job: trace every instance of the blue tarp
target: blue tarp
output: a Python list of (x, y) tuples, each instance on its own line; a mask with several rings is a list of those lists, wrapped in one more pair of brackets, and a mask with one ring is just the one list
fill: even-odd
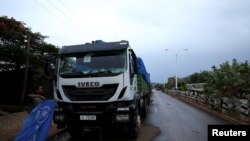
[(51, 124), (52, 119), (53, 117), (54, 109), (56, 102), (55, 100), (51, 99), (47, 100), (46, 100), (37, 105), (28, 116), (21, 130), (17, 136), (15, 140), (16, 141), (46, 141), (47, 135), (49, 131)]
[(138, 72), (143, 75), (144, 79), (149, 83), (151, 82), (150, 79), (150, 75), (147, 71), (142, 59), (143, 58), (137, 57), (137, 62), (138, 66), (137, 64), (138, 70)]

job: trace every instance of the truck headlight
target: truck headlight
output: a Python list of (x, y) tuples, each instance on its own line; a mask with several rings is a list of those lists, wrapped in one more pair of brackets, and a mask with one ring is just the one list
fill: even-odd
[(116, 109), (118, 110), (116, 111), (129, 111), (129, 107), (120, 107)]
[(127, 114), (118, 114), (120, 115), (116, 115), (116, 121), (128, 121), (129, 119), (129, 115)]
[(65, 120), (65, 116), (62, 114), (58, 114), (54, 115), (54, 121), (57, 122), (63, 122)]

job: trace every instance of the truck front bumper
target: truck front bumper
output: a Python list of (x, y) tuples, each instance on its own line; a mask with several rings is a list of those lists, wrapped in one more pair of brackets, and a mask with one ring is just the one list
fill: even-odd
[(86, 104), (66, 103), (58, 103), (58, 109), (60, 109), (61, 110), (56, 110), (54, 114), (54, 122), (60, 126), (65, 126), (71, 124), (84, 126), (88, 127), (89, 126), (93, 127), (94, 126), (99, 126), (124, 125), (128, 124), (130, 125), (136, 122), (138, 113), (136, 104), (132, 101), (125, 101), (127, 102), (123, 102), (101, 103), (90, 103)]

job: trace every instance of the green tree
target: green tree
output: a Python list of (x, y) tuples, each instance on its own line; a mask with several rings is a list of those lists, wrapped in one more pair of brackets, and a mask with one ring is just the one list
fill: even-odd
[(231, 97), (233, 96), (238, 97), (242, 95), (243, 93), (248, 94), (250, 93), (250, 87), (249, 89), (250, 83), (250, 67), (248, 61), (246, 61), (243, 63), (238, 63), (236, 59), (233, 59), (231, 64), (227, 61), (219, 66), (219, 68), (218, 68), (214, 66), (212, 68), (212, 72), (207, 79), (208, 84), (206, 88), (206, 91), (210, 93), (214, 93), (215, 92), (219, 94), (217, 95)]
[(169, 76), (168, 81), (165, 85), (165, 88), (170, 89), (174, 88), (175, 86), (175, 77), (170, 77)]
[(9, 18), (6, 16), (2, 16), (0, 19), (0, 72), (5, 71), (17, 71), (25, 68), (25, 71), (23, 85), (23, 90), (21, 98), (21, 106), (23, 105), (24, 97), (26, 90), (27, 74), (27, 68), (33, 72), (33, 82), (43, 81), (49, 79), (43, 72), (44, 63), (42, 58), (45, 54), (50, 53), (58, 53), (59, 48), (55, 46), (44, 41), (49, 36), (45, 36), (38, 32), (34, 33), (31, 30), (31, 29), (25, 26), (25, 23), (18, 21), (13, 18)]
[(184, 82), (188, 84), (193, 83), (205, 83), (207, 80), (211, 72), (207, 71), (203, 71), (199, 73), (197, 72), (189, 76), (185, 79), (186, 81)]
[[(33, 67), (37, 67), (41, 65), (42, 61), (42, 58), (45, 53), (54, 53), (58, 52), (58, 47), (55, 46), (51, 44), (49, 44), (44, 41), (47, 37), (47, 36), (42, 35), (39, 33), (33, 33), (30, 28), (24, 26), (26, 24), (20, 21), (17, 21), (13, 18), (9, 18), (5, 16), (2, 17), (0, 17), (0, 63), (1, 61), (0, 71), (4, 71), (21, 69), (25, 67), (26, 56), (29, 55), (31, 61), (29, 65)], [(28, 43), (27, 44), (28, 36), (30, 37), (30, 52), (28, 55), (27, 51)]]

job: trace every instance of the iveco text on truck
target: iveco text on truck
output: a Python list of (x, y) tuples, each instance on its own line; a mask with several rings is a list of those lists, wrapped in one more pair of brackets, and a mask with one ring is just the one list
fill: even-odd
[(54, 97), (57, 101), (57, 107), (54, 116), (54, 122), (60, 127), (66, 127), (71, 136), (81, 136), (81, 135), (85, 128), (94, 127), (98, 127), (103, 128), (113, 126), (124, 127), (131, 137), (135, 138), (137, 137), (141, 122), (141, 118), (145, 117), (147, 113), (150, 100), (150, 95), (151, 91), (150, 86), (150, 79), (143, 62), (141, 58), (137, 56), (130, 46), (128, 41), (123, 40), (116, 42), (105, 42), (98, 40), (93, 42), (80, 45), (65, 46), (61, 48), (57, 56), (55, 74)]

